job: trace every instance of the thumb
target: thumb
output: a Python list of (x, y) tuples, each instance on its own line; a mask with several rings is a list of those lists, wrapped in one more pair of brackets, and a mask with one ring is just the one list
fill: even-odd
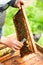
[(20, 10), (21, 8), (21, 4), (19, 3), (18, 2), (17, 6)]

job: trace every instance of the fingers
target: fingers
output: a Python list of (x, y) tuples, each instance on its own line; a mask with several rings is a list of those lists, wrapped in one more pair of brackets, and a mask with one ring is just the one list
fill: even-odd
[(11, 48), (14, 50), (12, 51), (16, 51), (21, 49), (20, 48), (16, 46), (15, 46)]
[(16, 6), (20, 9), (21, 9), (21, 4), (19, 2)]
[(24, 5), (24, 1), (22, 0), (18, 0), (15, 4), (16, 7), (20, 9), (21, 9), (21, 5)]
[(14, 41), (13, 39), (12, 43), (13, 41), (13, 44), (19, 47), (22, 47), (23, 45), (24, 44), (16, 40)]
[(20, 0), (20, 4), (23, 5), (24, 5), (24, 1), (22, 0)]
[(16, 40), (8, 38), (7, 37), (4, 43), (5, 44), (9, 47), (13, 49), (14, 51), (19, 50), (22, 48), (23, 45), (24, 44)]
[(24, 5), (26, 3), (22, 0), (20, 0), (20, 2), (18, 3), (21, 3), (17, 5), (19, 5), (19, 9), (21, 9), (21, 5)]
[(12, 40), (12, 48), (14, 51), (19, 50), (22, 48), (23, 45), (24, 44), (16, 40)]
[(17, 50), (16, 49), (12, 47), (12, 50), (16, 52)]

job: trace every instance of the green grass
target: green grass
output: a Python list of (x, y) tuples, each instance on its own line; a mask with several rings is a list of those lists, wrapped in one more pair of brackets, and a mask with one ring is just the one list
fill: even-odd
[(40, 45), (41, 46), (43, 47), (43, 36), (41, 36), (38, 42)]
[(27, 7), (26, 11), (29, 22), (33, 33), (40, 33), (38, 34), (43, 33), (43, 10), (40, 9), (35, 7)]
[[(31, 29), (33, 33), (38, 33), (39, 34), (43, 33), (43, 10), (39, 8), (35, 7), (27, 7), (26, 10), (27, 17), (30, 24)], [(6, 13), (6, 21), (4, 27), (4, 35), (7, 36), (7, 35), (15, 33), (15, 28), (13, 22), (13, 18), (16, 13), (17, 13), (18, 9), (15, 9), (11, 7), (9, 7)], [(43, 41), (42, 43), (43, 39), (42, 37), (38, 42), (42, 47), (43, 45)]]

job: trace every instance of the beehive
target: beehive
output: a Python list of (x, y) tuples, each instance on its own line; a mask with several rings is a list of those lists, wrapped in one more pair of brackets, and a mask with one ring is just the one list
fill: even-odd
[[(0, 57), (0, 61), (1, 63), (0, 64), (2, 64), (3, 65), (4, 64), (4, 65), (38, 65), (39, 64), (39, 65), (43, 65), (43, 48), (36, 44), (35, 43), (30, 29), (30, 27), (28, 27), (28, 25), (27, 25), (27, 18), (25, 14), (24, 8), (22, 8), (21, 10), (18, 11), (18, 13), (15, 15), (15, 17), (14, 17), (15, 26), (16, 26), (17, 37), (14, 34), (13, 36), (15, 37), (14, 39), (17, 39), (17, 40), (22, 41), (23, 40), (23, 38), (26, 38), (26, 42), (24, 43), (24, 46), (22, 47), (22, 49), (16, 52), (15, 52), (12, 55), (10, 50), (10, 53), (6, 54), (3, 57)], [(35, 49), (37, 48), (37, 52), (39, 52), (42, 53), (42, 56), (39, 53), (36, 53), (36, 50)], [(6, 46), (3, 46), (3, 47), (1, 46), (1, 48), (0, 49), (6, 48)], [(24, 35), (23, 36), (21, 31), (23, 31), (23, 33)], [(27, 41), (29, 42), (27, 43)], [(25, 48), (27, 49), (25, 50)], [(10, 37), (13, 38), (13, 37)], [(23, 24), (21, 25), (21, 24)], [(19, 26), (20, 25), (20, 27)], [(23, 27), (22, 26), (23, 25)], [(22, 29), (24, 29), (22, 30)], [(27, 45), (29, 45), (27, 46)], [(22, 55), (20, 56), (20, 55)], [(18, 21), (19, 20), (19, 21)], [(19, 24), (19, 25), (18, 25)], [(16, 26), (17, 25), (17, 26)], [(20, 31), (21, 30), (21, 31)], [(26, 44), (26, 45), (25, 44)], [(34, 51), (35, 51), (35, 52)], [(21, 57), (22, 56), (22, 57)]]
[[(21, 58), (19, 51), (15, 52), (12, 56), (11, 53), (7, 54), (2, 57), (0, 57), (0, 64), (5, 65), (39, 65), (37, 64), (42, 65), (43, 65), (43, 56), (41, 56), (37, 53), (32, 53)], [(43, 48), (42, 48), (38, 45), (36, 45), (36, 46), (39, 51), (42, 50), (43, 50)], [(43, 51), (40, 52), (43, 54)], [(40, 47), (40, 48), (39, 49), (39, 47)]]

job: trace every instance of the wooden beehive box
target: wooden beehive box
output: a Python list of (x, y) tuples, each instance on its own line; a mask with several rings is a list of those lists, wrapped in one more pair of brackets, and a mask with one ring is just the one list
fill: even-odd
[[(15, 52), (12, 56), (11, 53), (7, 54), (2, 57), (0, 57), (0, 64), (1, 64), (4, 65), (2, 64), (7, 65), (39, 65), (37, 64), (42, 65), (43, 65), (43, 57), (37, 53), (32, 53), (21, 58), (20, 55), (19, 51)], [(37, 51), (38, 49), (40, 53), (40, 50), (43, 55), (43, 48), (42, 48), (38, 45), (36, 43)], [(3, 47), (1, 44), (0, 46), (2, 46), (0, 48), (4, 47), (3, 48), (6, 46)], [(17, 39), (16, 35), (15, 38), (16, 39)]]
[[(25, 15), (25, 11), (24, 8), (22, 7), (22, 9), (17, 12), (17, 14), (15, 15), (15, 17), (14, 17), (15, 26), (16, 26), (16, 33), (17, 33), (17, 36), (16, 35), (11, 36), (12, 39), (14, 37), (14, 39), (20, 40), (19, 41), (22, 41), (23, 38), (26, 38), (26, 39), (29, 43), (28, 44), (29, 46), (28, 46), (28, 49), (27, 49), (27, 47), (26, 47), (27, 45), (24, 46), (21, 50), (18, 51), (13, 53), (12, 55), (11, 52), (9, 54), (7, 54), (2, 57), (0, 57), (0, 62), (1, 62), (0, 64), (2, 63), (2, 64), (4, 64), (4, 65), (38, 65), (39, 64), (39, 65), (43, 65), (43, 48), (39, 46), (38, 44), (37, 45), (33, 38), (32, 32), (31, 33), (30, 26), (28, 27), (28, 21), (26, 15)], [(3, 47), (0, 45), (1, 46), (0, 49), (6, 48), (6, 46), (4, 46)], [(23, 29), (23, 31), (25, 31), (23, 32), (24, 35), (22, 35), (22, 32), (20, 30)], [(32, 52), (30, 53), (29, 50)], [(26, 50), (25, 50), (25, 47), (26, 47)], [(24, 57), (21, 57), (21, 55)], [(23, 51), (24, 53), (21, 52)], [(20, 24), (18, 25), (18, 23)], [(27, 52), (26, 50), (28, 50)], [(20, 25), (20, 28), (19, 28)], [(42, 53), (42, 56), (41, 56)], [(18, 20), (20, 20), (18, 21)], [(21, 25), (21, 24), (23, 24)], [(23, 27), (22, 26), (23, 25)], [(24, 32), (26, 32), (24, 33)], [(21, 35), (19, 36), (19, 35)], [(30, 49), (28, 50), (28, 49)], [(20, 23), (19, 22), (20, 22)], [(17, 25), (17, 26), (16, 25)], [(26, 43), (26, 42), (25, 42)], [(25, 52), (24, 51), (25, 51)], [(29, 52), (29, 53), (28, 53)]]

